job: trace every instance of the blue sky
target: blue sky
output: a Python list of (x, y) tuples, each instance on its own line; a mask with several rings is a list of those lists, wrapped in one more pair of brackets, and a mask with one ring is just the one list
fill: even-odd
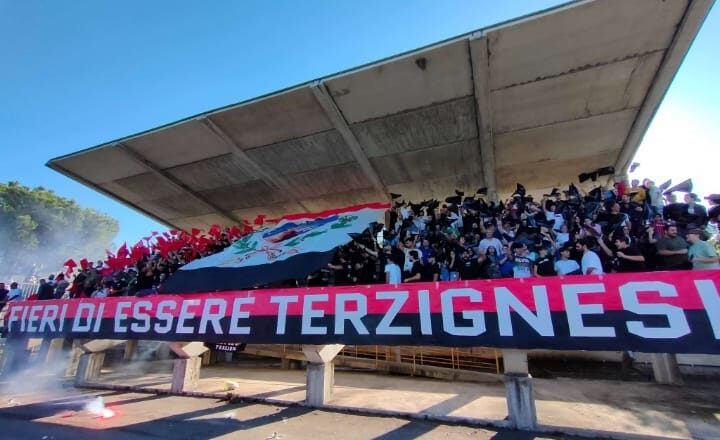
[[(204, 111), (260, 95), (561, 3), (557, 1), (536, 0), (491, 2), (453, 0), (449, 1), (237, 1), (72, 1), (0, 0), (0, 155), (3, 165), (0, 181), (16, 180), (28, 186), (43, 185), (86, 206), (108, 213), (120, 221), (121, 230), (116, 242), (135, 241), (160, 226), (155, 222), (43, 166), (48, 159), (171, 122)], [(674, 82), (638, 154), (640, 173), (680, 179), (693, 176), (698, 192), (720, 192), (720, 185), (712, 187), (720, 152), (720, 88), (716, 77), (720, 67), (720, 14), (716, 6), (708, 18)], [(674, 154), (679, 146), (685, 154)]]

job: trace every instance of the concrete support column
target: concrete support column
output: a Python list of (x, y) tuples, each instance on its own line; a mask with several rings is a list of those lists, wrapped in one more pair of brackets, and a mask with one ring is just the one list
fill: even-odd
[(46, 358), (46, 363), (51, 364), (61, 361), (63, 357), (63, 350), (65, 339), (63, 338), (56, 338), (51, 340), (50, 344)]
[(208, 350), (201, 355), (201, 365), (203, 366), (207, 366), (211, 365), (211, 356), (212, 352), (209, 350)]
[(301, 368), (301, 362), (297, 360), (293, 359), (286, 358), (282, 358), (281, 361), (281, 368), (284, 370), (297, 370)]
[(308, 361), (306, 373), (306, 403), (311, 406), (320, 407), (328, 403), (332, 396), (334, 381), (334, 365), (332, 362), (336, 355), (343, 349), (344, 345), (338, 344), (330, 345), (303, 345), (303, 351)]
[(508, 411), (508, 419), (510, 427), (522, 430), (534, 430), (537, 426), (537, 420), (532, 379), (528, 372), (527, 353), (519, 350), (503, 350), (504, 372), (504, 378)]
[(77, 371), (75, 375), (75, 386), (84, 386), (92, 382), (99, 377), (105, 360), (105, 352), (103, 351), (97, 352), (83, 353), (80, 358), (78, 364)]
[(28, 363), (30, 352), (28, 349), (28, 339), (22, 339), (17, 340), (13, 339), (8, 339), (4, 348), (2, 357), (0, 357), (0, 377), (7, 377), (19, 368)]
[(83, 340), (77, 339), (73, 340), (68, 365), (65, 372), (65, 376), (75, 376), (77, 372), (80, 359), (83, 353), (81, 347)]
[(136, 354), (138, 349), (138, 340), (128, 340), (125, 344), (123, 357), (123, 361), (129, 361), (133, 360)]
[(320, 364), (308, 363), (307, 368), (306, 397), (306, 402), (312, 406), (322, 406), (329, 402), (332, 396), (334, 381), (334, 364), (330, 362)]
[(168, 345), (169, 344), (161, 344), (161, 345), (157, 347), (156, 352), (155, 351), (157, 360), (166, 360), (170, 359), (170, 349)]
[[(125, 340), (94, 339), (96, 340), (88, 340), (78, 341), (77, 347), (81, 354), (78, 361), (75, 373), (75, 386), (82, 386), (98, 378), (104, 363), (105, 357), (105, 351), (118, 345), (125, 343)], [(68, 370), (71, 370), (69, 365)]]
[(52, 340), (51, 338), (42, 338), (37, 354), (37, 359), (33, 362), (36, 364), (43, 364), (46, 362), (49, 352)]
[(174, 360), (171, 387), (171, 392), (178, 393), (197, 387), (199, 380), (202, 361), (200, 355), (187, 358), (179, 358)]
[(682, 385), (683, 382), (677, 362), (676, 354), (660, 353), (654, 353), (651, 355), (652, 361), (652, 365), (655, 381), (660, 384), (678, 385)]
[(201, 342), (173, 342), (166, 345), (179, 357), (174, 361), (171, 388), (171, 392), (178, 393), (197, 387), (200, 376), (200, 372), (202, 361), (201, 356), (209, 349)]

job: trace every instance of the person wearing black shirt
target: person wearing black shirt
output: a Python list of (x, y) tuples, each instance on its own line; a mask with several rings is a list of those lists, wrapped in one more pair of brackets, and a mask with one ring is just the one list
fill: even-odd
[(8, 298), (9, 291), (10, 290), (6, 289), (5, 283), (0, 283), (0, 311), (2, 311), (5, 306), (6, 303)]
[(38, 297), (38, 300), (49, 300), (54, 299), (54, 288), (52, 284), (47, 283), (45, 279), (40, 279), (39, 283), (40, 283), (37, 293)]
[(471, 280), (479, 278), (480, 272), (480, 265), (477, 258), (473, 257), (473, 252), (471, 249), (467, 249), (462, 255), (459, 264), (459, 274), (461, 280)]
[(533, 267), (536, 276), (552, 276), (556, 275), (554, 267), (554, 262), (553, 257), (549, 255), (548, 249), (544, 245), (538, 249), (539, 256)]
[(615, 238), (613, 243), (615, 250), (611, 249), (604, 242), (604, 240), (599, 240), (600, 245), (603, 250), (608, 256), (613, 258), (612, 269), (614, 271), (623, 273), (628, 272), (641, 272), (645, 270), (645, 258), (640, 251), (637, 245), (630, 243), (630, 239), (625, 236), (620, 236)]
[(412, 250), (408, 252), (408, 257), (412, 264), (411, 269), (405, 273), (405, 277), (403, 282), (414, 282), (421, 281), (424, 270), (422, 265), (419, 260), (419, 255), (416, 250)]
[(428, 263), (423, 267), (422, 281), (439, 281), (440, 273), (440, 266), (436, 259), (435, 254), (428, 254)]

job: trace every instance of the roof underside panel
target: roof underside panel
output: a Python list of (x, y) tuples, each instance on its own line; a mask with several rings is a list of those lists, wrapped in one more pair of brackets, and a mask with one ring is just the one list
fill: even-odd
[(492, 186), (502, 195), (510, 193), (520, 181), (532, 192), (569, 184), (581, 172), (619, 163), (636, 149), (650, 119), (638, 115), (652, 115), (686, 51), (712, 5), (712, 0), (586, 0), (563, 6), (327, 78), (206, 114), (50, 161), (48, 165), (167, 224), (183, 228), (200, 227), (253, 219), (258, 213), (272, 216), (386, 199), (388, 192), (401, 193), (408, 201), (443, 197), (458, 189), (472, 192), (480, 186)]

